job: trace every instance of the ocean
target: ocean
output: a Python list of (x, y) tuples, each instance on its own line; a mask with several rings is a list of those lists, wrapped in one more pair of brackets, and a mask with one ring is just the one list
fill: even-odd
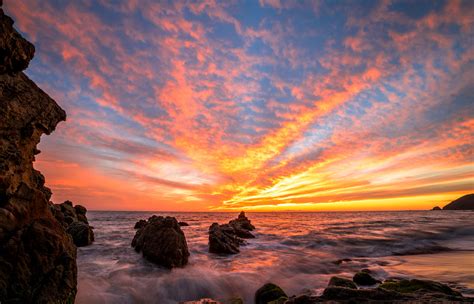
[[(203, 298), (226, 299), (239, 296), (247, 303), (253, 303), (254, 292), (265, 283), (272, 282), (282, 287), (288, 295), (305, 293), (320, 294), (333, 275), (351, 278), (359, 269), (370, 268), (380, 280), (391, 277), (414, 277), (436, 280), (446, 283), (469, 296), (474, 296), (474, 212), (462, 211), (344, 212), (286, 213), (245, 213), (256, 227), (254, 239), (250, 239), (238, 255), (222, 256), (208, 253), (208, 228), (213, 222), (224, 223), (237, 217), (238, 213), (189, 213), (89, 211), (87, 215), (90, 223), (94, 228), (96, 240), (92, 245), (78, 248), (78, 291), (76, 303), (173, 303)], [(183, 228), (191, 255), (187, 267), (167, 270), (148, 262), (129, 245), (135, 233), (134, 224), (140, 219), (146, 219), (154, 214), (174, 216), (180, 221), (188, 222), (189, 226)], [(340, 259), (351, 259), (341, 263)]]

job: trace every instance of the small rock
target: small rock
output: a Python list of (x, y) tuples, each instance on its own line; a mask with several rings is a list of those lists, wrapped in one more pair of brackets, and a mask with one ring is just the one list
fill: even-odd
[(190, 225), (186, 222), (182, 221), (178, 223), (180, 227), (181, 226), (188, 226)]
[(369, 286), (374, 285), (381, 282), (374, 278), (365, 270), (366, 271), (361, 271), (355, 274), (353, 278), (353, 280), (357, 285), (362, 286)]
[(332, 277), (329, 282), (328, 286), (343, 287), (353, 289), (357, 289), (357, 285), (352, 281), (348, 279), (337, 277)]
[(439, 210), (443, 210), (438, 206), (436, 206), (431, 209), (434, 211)]
[(287, 299), (288, 301), (288, 297), (284, 291), (278, 286), (272, 283), (267, 283), (257, 290), (255, 294), (255, 303), (258, 304), (266, 304), (270, 303), (274, 304), (278, 304), (286, 302)]

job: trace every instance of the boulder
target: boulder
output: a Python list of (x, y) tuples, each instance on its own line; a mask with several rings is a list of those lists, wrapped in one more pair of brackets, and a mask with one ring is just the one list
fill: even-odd
[(357, 286), (354, 282), (349, 279), (342, 278), (338, 277), (332, 277), (329, 282), (328, 286), (333, 287), (343, 287), (353, 289), (357, 289)]
[(275, 304), (280, 304), (284, 303), (288, 300), (288, 296), (286, 294), (279, 286), (272, 283), (267, 283), (257, 290), (255, 294), (255, 304), (266, 304), (270, 303)]
[(467, 194), (455, 200), (443, 207), (443, 210), (474, 210), (474, 194)]
[(145, 225), (137, 231), (131, 245), (134, 247), (137, 252), (141, 252), (146, 259), (154, 263), (167, 268), (180, 267), (185, 266), (188, 262), (189, 253), (185, 236), (179, 225), (177, 220), (173, 217), (151, 216)]
[(358, 272), (354, 275), (353, 280), (357, 285), (362, 286), (369, 286), (374, 285), (378, 283), (380, 283), (380, 281), (373, 278), (371, 274), (369, 272), (371, 271), (363, 270)]
[(240, 238), (236, 236), (233, 228), (229, 224), (220, 225), (214, 222), (209, 229), (209, 252), (213, 253), (222, 254), (235, 254), (240, 252), (239, 246), (245, 242)]
[(34, 54), (34, 46), (22, 37), (13, 27), (14, 21), (4, 14), (0, 0), (0, 303), (73, 303), (77, 290), (76, 248), (70, 236), (55, 218), (49, 205), (51, 191), (45, 185), (45, 177), (32, 167), (36, 156), (40, 151), (36, 148), (43, 134), (51, 135), (58, 123), (66, 119), (66, 114), (62, 108), (22, 72), (28, 65)]
[(431, 209), (434, 211), (443, 210), (438, 206), (436, 206)]

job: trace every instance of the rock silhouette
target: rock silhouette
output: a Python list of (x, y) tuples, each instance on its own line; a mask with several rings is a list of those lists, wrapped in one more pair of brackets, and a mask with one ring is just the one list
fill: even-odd
[(250, 231), (255, 229), (250, 220), (246, 217), (244, 212), (241, 212), (237, 219), (232, 220), (227, 224), (220, 225), (217, 223), (213, 223), (209, 228), (209, 252), (220, 254), (235, 254), (240, 252), (239, 247), (245, 243), (244, 238), (253, 238), (255, 237)]
[(474, 194), (469, 194), (461, 197), (455, 200), (443, 207), (443, 210), (474, 210)]
[(73, 203), (69, 201), (65, 201), (64, 203), (60, 204), (51, 204), (51, 209), (55, 217), (63, 226), (66, 230), (72, 237), (75, 245), (79, 247), (90, 245), (94, 240), (94, 234), (92, 228), (89, 224), (86, 216), (87, 210), (84, 206), (78, 205), (73, 206)]
[(0, 227), (0, 303), (74, 303), (77, 281), (76, 252), (72, 239), (61, 224), (55, 219), (49, 207), (51, 192), (45, 185), (45, 177), (32, 167), (36, 155), (40, 152), (36, 147), (42, 134), (51, 134), (58, 123), (66, 119), (66, 113), (56, 103), (22, 72), (28, 65), (34, 54), (34, 46), (23, 38), (13, 27), (13, 20), (0, 9)]
[(188, 262), (189, 253), (185, 236), (179, 225), (177, 220), (173, 217), (151, 216), (144, 226), (137, 231), (131, 245), (134, 247), (137, 252), (141, 252), (146, 259), (154, 263), (167, 268), (180, 267), (185, 266)]

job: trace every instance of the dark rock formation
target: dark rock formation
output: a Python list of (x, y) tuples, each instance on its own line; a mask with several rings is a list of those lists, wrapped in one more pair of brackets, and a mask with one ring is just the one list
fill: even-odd
[(300, 295), (291, 297), (285, 304), (302, 304), (325, 303), (423, 303), (429, 303), (433, 302), (440, 303), (453, 302), (457, 303), (462, 302), (473, 302), (473, 298), (464, 297), (459, 293), (453, 290), (448, 286), (438, 282), (414, 279), (410, 280), (388, 280), (376, 288), (370, 288), (358, 289), (355, 285), (351, 285), (349, 280), (338, 278), (332, 278), (328, 286), (321, 296)]
[(134, 226), (134, 229), (140, 229), (144, 227), (147, 223), (147, 221), (145, 220), (140, 220), (136, 222)]
[(267, 283), (257, 290), (255, 294), (255, 303), (258, 304), (265, 304), (269, 303), (276, 304), (285, 303), (288, 298), (288, 297), (284, 291), (278, 286), (272, 283)]
[(353, 289), (357, 289), (357, 285), (352, 281), (348, 279), (337, 277), (332, 277), (329, 282), (328, 286), (331, 287), (343, 287)]
[(51, 134), (59, 122), (65, 120), (66, 114), (56, 103), (22, 72), (28, 65), (34, 54), (34, 47), (17, 33), (13, 27), (13, 20), (4, 14), (0, 7), (0, 303), (74, 303), (77, 282), (76, 249), (71, 238), (62, 226), (53, 216), (49, 208), (50, 190), (44, 186), (45, 180), (42, 174), (33, 168), (34, 156), (40, 152), (36, 148), (42, 134)]
[(184, 226), (188, 226), (190, 225), (186, 222), (181, 221), (177, 223), (180, 224), (178, 225), (183, 227)]
[(79, 247), (90, 245), (94, 240), (94, 234), (92, 228), (89, 224), (86, 216), (87, 210), (83, 205), (77, 205), (73, 206), (73, 203), (70, 201), (66, 201), (61, 204), (51, 204), (51, 210), (56, 218), (63, 226), (66, 230), (72, 237), (75, 245)]
[(380, 283), (380, 281), (372, 277), (369, 270), (363, 270), (359, 272), (358, 272), (354, 275), (353, 280), (357, 285), (362, 286), (369, 286), (374, 285), (378, 283)]
[(145, 225), (137, 231), (131, 245), (134, 247), (137, 252), (141, 252), (146, 259), (152, 262), (167, 268), (182, 267), (186, 265), (188, 261), (189, 253), (185, 236), (179, 225), (177, 220), (173, 217), (151, 216)]
[(384, 289), (398, 292), (403, 294), (416, 292), (423, 291), (423, 293), (438, 293), (450, 296), (460, 297), (462, 295), (460, 293), (453, 290), (448, 286), (444, 284), (438, 282), (427, 280), (412, 279), (410, 280), (388, 280), (383, 283), (379, 287)]
[(474, 210), (474, 194), (469, 194), (461, 197), (455, 200), (443, 207), (443, 210)]
[(239, 214), (238, 218), (230, 221), (229, 224), (230, 225), (236, 229), (243, 230), (252, 231), (256, 228), (251, 224), (251, 222), (246, 216), (244, 212), (243, 211)]
[(234, 254), (239, 253), (239, 246), (245, 242), (242, 239), (236, 236), (233, 228), (229, 224), (220, 225), (214, 222), (209, 229), (209, 252), (213, 253), (222, 254)]
[(436, 206), (431, 209), (434, 211), (443, 210), (438, 206)]
[(243, 210), (239, 215), (237, 219), (232, 220), (227, 224), (220, 225), (216, 223), (212, 224), (209, 229), (209, 252), (223, 254), (235, 254), (239, 252), (239, 246), (246, 243), (241, 238), (256, 238), (250, 231), (255, 229), (248, 218), (244, 214)]

